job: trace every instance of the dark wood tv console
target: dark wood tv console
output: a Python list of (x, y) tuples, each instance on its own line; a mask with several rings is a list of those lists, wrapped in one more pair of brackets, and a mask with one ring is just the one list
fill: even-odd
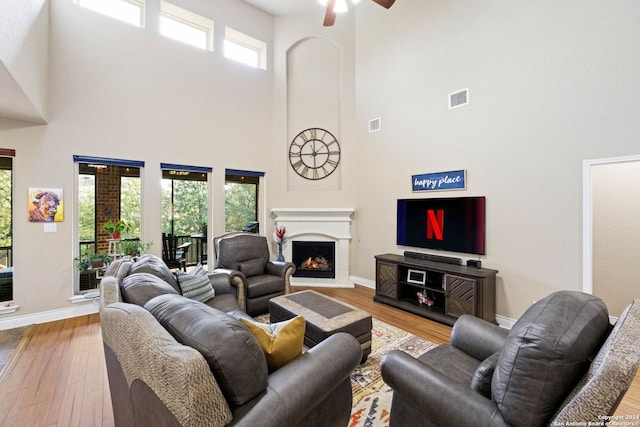
[[(376, 286), (375, 301), (387, 304), (424, 317), (450, 325), (462, 314), (470, 314), (496, 324), (495, 313), (495, 305), (496, 295), (495, 286), (497, 270), (470, 267), (448, 263), (426, 260), (394, 254), (376, 255)], [(419, 302), (418, 292), (431, 299), (432, 305)]]

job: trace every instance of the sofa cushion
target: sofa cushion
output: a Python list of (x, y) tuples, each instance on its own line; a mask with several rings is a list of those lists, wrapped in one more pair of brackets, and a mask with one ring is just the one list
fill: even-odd
[(607, 308), (599, 298), (581, 292), (561, 291), (552, 294), (532, 305), (514, 325), (507, 337), (505, 345), (502, 350), (492, 380), (492, 397), (506, 421), (512, 424), (534, 426), (546, 425), (561, 403), (587, 369), (592, 356), (596, 353), (608, 333), (609, 325)]
[(269, 261), (270, 253), (266, 237), (251, 233), (241, 233), (222, 237), (217, 240), (216, 250), (217, 256), (217, 268), (225, 268), (235, 270), (240, 270), (240, 263), (257, 259), (261, 259), (264, 265)]
[(266, 263), (264, 259), (253, 259), (255, 260), (250, 260), (239, 263), (239, 271), (243, 273), (247, 277), (259, 275), (264, 273), (265, 265)]
[(124, 302), (132, 303), (138, 305), (143, 306), (151, 299), (159, 295), (170, 294), (178, 295), (179, 293), (169, 284), (153, 274), (147, 273), (133, 273), (124, 278), (121, 285), (121, 294)]
[(281, 277), (262, 274), (255, 276), (247, 277), (247, 298), (254, 298), (274, 294), (283, 294), (284, 292), (283, 280)]
[[(232, 294), (218, 294), (213, 298), (206, 301), (205, 304), (211, 307), (219, 310), (229, 314), (232, 312), (241, 311), (236, 296)], [(245, 314), (246, 316), (250, 318), (250, 316)]]
[(301, 355), (303, 350), (305, 327), (305, 319), (301, 316), (297, 316), (285, 321), (269, 324), (261, 323), (249, 320), (243, 317), (239, 319), (242, 323), (246, 325), (256, 338), (262, 349), (265, 354), (268, 367), (270, 372), (275, 371)]
[(207, 273), (201, 265), (199, 265), (189, 273), (178, 270), (176, 273), (176, 277), (181, 290), (181, 294), (184, 296), (201, 302), (205, 302), (214, 297), (215, 293)]
[(233, 405), (241, 405), (247, 402), (265, 390), (268, 382), (268, 370), (265, 356), (256, 339), (240, 321), (218, 310), (180, 295), (170, 295), (166, 294), (152, 299), (145, 306), (178, 342), (193, 347), (204, 356), (220, 387), (228, 402)]
[(160, 278), (169, 284), (179, 293), (182, 292), (174, 275), (162, 259), (152, 254), (145, 254), (136, 261), (131, 267), (130, 274), (142, 272), (152, 274)]
[(436, 347), (428, 351), (418, 358), (420, 362), (448, 377), (452, 383), (469, 384), (479, 364), (478, 360), (468, 355), (451, 345), (444, 344)]
[(493, 375), (500, 353), (501, 352), (496, 352), (482, 361), (476, 370), (471, 380), (471, 384), (470, 385), (471, 389), (479, 393), (488, 398), (491, 398), (491, 384)]
[(133, 265), (133, 261), (130, 256), (126, 256), (113, 261), (108, 265), (105, 271), (105, 276), (111, 276), (115, 277), (118, 283), (122, 283), (122, 281), (130, 272), (131, 266)]

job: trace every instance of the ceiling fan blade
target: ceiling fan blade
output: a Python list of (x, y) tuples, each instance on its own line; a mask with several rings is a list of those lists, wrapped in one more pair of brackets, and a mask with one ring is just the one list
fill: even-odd
[(326, 11), (324, 19), (323, 26), (330, 26), (334, 25), (336, 18), (336, 12), (334, 11), (335, 1), (337, 0), (329, 0), (328, 2)]
[(376, 3), (388, 9), (394, 4), (395, 0), (372, 0)]

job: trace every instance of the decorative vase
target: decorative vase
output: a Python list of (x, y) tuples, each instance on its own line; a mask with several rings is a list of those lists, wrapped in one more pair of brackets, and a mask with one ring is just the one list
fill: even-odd
[(276, 258), (276, 261), (284, 262), (285, 260), (285, 259), (282, 253), (282, 242), (278, 242), (278, 254)]

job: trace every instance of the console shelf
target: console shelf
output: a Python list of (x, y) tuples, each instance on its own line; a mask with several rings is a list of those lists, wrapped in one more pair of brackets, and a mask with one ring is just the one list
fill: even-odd
[[(470, 314), (496, 324), (495, 313), (495, 285), (497, 270), (468, 267), (460, 265), (414, 258), (395, 254), (376, 255), (376, 293), (373, 300), (434, 320), (450, 325), (462, 314)], [(419, 301), (418, 292), (430, 299), (431, 305)]]

